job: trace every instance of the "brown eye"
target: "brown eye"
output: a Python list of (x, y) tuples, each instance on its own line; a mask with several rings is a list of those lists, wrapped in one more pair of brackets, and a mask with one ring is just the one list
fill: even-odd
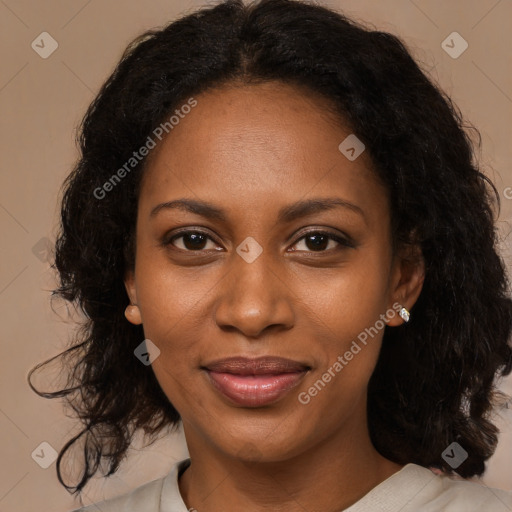
[(337, 235), (329, 232), (313, 231), (308, 233), (297, 241), (295, 245), (296, 245), (303, 241), (305, 249), (297, 249), (300, 250), (304, 250), (310, 252), (326, 252), (332, 249), (338, 249), (342, 246), (348, 247), (352, 246), (348, 241)]
[(318, 234), (308, 235), (308, 236), (304, 237), (305, 243), (309, 250), (315, 251), (318, 250), (325, 250), (329, 244), (330, 238), (324, 235)]
[[(209, 240), (213, 242), (213, 240), (207, 235), (201, 232), (195, 231), (186, 231), (188, 232), (183, 232), (178, 235), (172, 237), (165, 245), (172, 245), (182, 250), (187, 251), (202, 251), (202, 250), (215, 248), (215, 246), (210, 248), (206, 247)], [(181, 242), (175, 244), (175, 242), (181, 239)]]

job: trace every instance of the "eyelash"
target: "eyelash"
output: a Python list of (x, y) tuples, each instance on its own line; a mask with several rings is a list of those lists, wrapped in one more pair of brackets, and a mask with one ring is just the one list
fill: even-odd
[[(312, 230), (302, 234), (302, 236), (292, 245), (295, 245), (308, 236), (317, 235), (325, 236), (335, 241), (340, 245), (334, 249), (330, 249), (318, 251), (295, 251), (293, 252), (318, 253), (328, 253), (332, 251), (340, 250), (342, 247), (351, 248), (355, 247), (354, 243), (349, 240), (341, 236), (327, 231), (319, 230)], [(172, 242), (188, 234), (198, 234), (203, 235), (215, 243), (217, 243), (211, 236), (204, 232), (199, 230), (186, 230), (174, 234), (172, 237), (164, 239), (162, 243), (165, 247), (171, 246), (179, 251), (193, 253), (200, 253), (205, 251), (204, 249), (196, 250), (197, 251), (192, 250), (176, 248)]]

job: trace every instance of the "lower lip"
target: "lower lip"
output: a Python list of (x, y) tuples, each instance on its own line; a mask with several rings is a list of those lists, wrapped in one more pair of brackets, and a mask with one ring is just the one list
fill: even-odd
[(257, 407), (271, 404), (277, 401), (298, 385), (307, 372), (306, 371), (271, 375), (243, 375), (224, 373), (211, 371), (207, 371), (208, 375), (213, 386), (231, 401), (239, 405), (247, 407)]

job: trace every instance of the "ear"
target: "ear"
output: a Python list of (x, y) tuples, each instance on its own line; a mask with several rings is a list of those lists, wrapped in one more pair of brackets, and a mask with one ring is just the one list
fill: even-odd
[(143, 323), (142, 322), (140, 310), (138, 305), (136, 289), (134, 271), (127, 271), (125, 275), (124, 283), (131, 305), (127, 306), (125, 312), (125, 316), (129, 322), (135, 325), (139, 325)]
[(416, 302), (421, 292), (425, 277), (425, 264), (421, 248), (419, 244), (403, 246), (397, 253), (393, 264), (391, 287), (391, 302), (388, 306), (395, 311), (395, 315), (386, 323), (390, 326), (398, 326), (404, 323), (404, 320), (398, 315), (398, 311), (403, 307), (410, 311)]

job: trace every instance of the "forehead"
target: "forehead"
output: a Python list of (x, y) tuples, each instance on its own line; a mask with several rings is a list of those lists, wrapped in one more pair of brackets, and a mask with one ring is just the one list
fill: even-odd
[(179, 121), (151, 153), (142, 184), (140, 201), (142, 205), (184, 196), (192, 196), (213, 202), (222, 202), (226, 208), (267, 208), (271, 204), (278, 206), (308, 197), (339, 195), (349, 200), (386, 207), (386, 193), (372, 169), (372, 164), (365, 151), (352, 162), (339, 150), (339, 146), (351, 133), (340, 117), (333, 112), (327, 100), (304, 89), (279, 82), (271, 82), (257, 85), (228, 86), (210, 90), (194, 98), (198, 103), (188, 114), (182, 115)]

